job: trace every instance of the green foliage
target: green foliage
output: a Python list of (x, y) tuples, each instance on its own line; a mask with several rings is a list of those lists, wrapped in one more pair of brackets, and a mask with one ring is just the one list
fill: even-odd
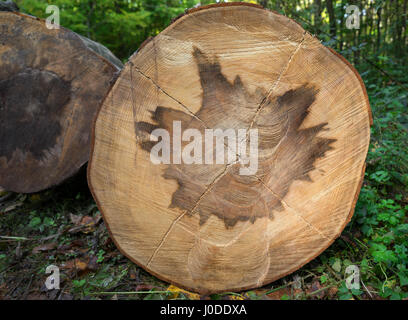
[(140, 45), (144, 40), (151, 36), (155, 36), (169, 24), (171, 20), (185, 11), (185, 9), (192, 7), (199, 2), (195, 0), (170, 0), (166, 1), (154, 0), (148, 0), (144, 1), (140, 0), (129, 1), (125, 0), (50, 0), (21, 0), (17, 2), (22, 11), (41, 18), (45, 18), (51, 14), (46, 14), (46, 7), (51, 4), (60, 7), (60, 24), (74, 31), (106, 46), (118, 57), (123, 60), (127, 59)]
[(56, 225), (55, 221), (51, 218), (46, 216), (42, 219), (41, 217), (42, 215), (39, 216), (36, 211), (32, 211), (30, 214), (31, 219), (28, 224), (28, 227), (35, 231), (36, 230), (42, 232), (46, 229), (51, 227), (55, 227)]
[[(354, 218), (363, 234), (363, 240), (368, 246), (367, 258), (366, 262), (373, 266), (372, 272), (362, 273), (365, 280), (375, 282), (380, 295), (385, 298), (396, 299), (401, 299), (408, 296), (406, 290), (407, 286), (408, 246), (408, 152), (407, 144), (408, 138), (407, 119), (407, 91), (405, 87), (398, 84), (387, 83), (383, 77), (374, 76), (370, 71), (366, 76), (365, 80), (374, 116), (374, 123), (371, 131), (372, 137), (367, 160), (367, 167), (364, 186), (361, 191)], [(385, 68), (393, 68), (388, 71), (397, 74), (403, 74), (405, 68), (401, 66), (384, 64)], [(385, 57), (382, 61), (389, 61)]]

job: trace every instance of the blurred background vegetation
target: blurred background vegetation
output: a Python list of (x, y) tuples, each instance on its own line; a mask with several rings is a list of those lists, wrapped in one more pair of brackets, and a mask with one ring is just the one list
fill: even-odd
[[(356, 64), (362, 62), (367, 55), (373, 55), (377, 63), (383, 64), (385, 56), (404, 64), (407, 64), (407, 0), (340, 0), (261, 0), (245, 2), (257, 3), (292, 18), (301, 24), (307, 30), (321, 39), (327, 45), (339, 51)], [(48, 17), (45, 11), (46, 5), (53, 4), (60, 8), (61, 19), (60, 24), (74, 31), (103, 44), (113, 51), (120, 59), (124, 60), (130, 56), (147, 37), (154, 36), (168, 26), (172, 19), (183, 13), (186, 9), (199, 5), (206, 5), (217, 1), (179, 0), (40, 0), (17, 0), (16, 2), (23, 11), (42, 18)], [(361, 12), (360, 29), (347, 29), (345, 24), (347, 16), (346, 9), (348, 5), (357, 5)]]
[[(408, 102), (407, 0), (262, 0), (249, 2), (257, 3), (294, 19), (328, 46), (339, 52), (355, 66), (362, 76), (367, 89), (374, 118), (365, 179), (353, 219), (336, 242), (318, 258), (295, 273), (304, 279), (310, 276), (314, 279), (308, 290), (314, 286), (316, 290), (311, 292), (285, 293), (282, 298), (394, 299), (408, 299)], [(21, 11), (43, 18), (47, 17), (45, 9), (48, 4), (57, 5), (60, 9), (61, 19), (59, 24), (105, 45), (125, 62), (148, 37), (156, 35), (170, 24), (171, 20), (181, 14), (188, 8), (211, 3), (216, 1), (178, 0), (42, 0), (17, 0)], [(361, 289), (347, 290), (344, 281), (344, 269), (351, 264), (360, 266), (362, 285)], [(346, 11), (348, 5), (357, 5), (361, 12), (359, 29), (346, 29), (346, 21), (349, 16)], [(25, 225), (22, 219), (21, 226), (12, 228), (12, 233), (18, 232), (30, 234), (34, 230), (31, 224)], [(94, 291), (101, 287), (85, 281), (81, 286), (81, 290)], [(57, 219), (52, 207), (40, 211), (50, 219)], [(244, 293), (245, 297), (256, 298), (260, 296), (258, 291)], [(279, 289), (274, 283), (267, 292), (272, 293)], [(9, 217), (14, 224), (18, 217)], [(5, 220), (0, 229), (7, 229)], [(55, 224), (69, 223), (63, 219)], [(38, 213), (34, 213), (32, 219), (38, 219)], [(4, 253), (3, 264), (8, 259)]]

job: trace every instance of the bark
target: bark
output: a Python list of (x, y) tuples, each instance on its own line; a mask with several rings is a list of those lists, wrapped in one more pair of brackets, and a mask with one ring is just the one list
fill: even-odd
[(6, 1), (0, 1), (0, 11), (6, 11), (15, 12), (19, 11), (19, 9), (16, 3), (15, 3), (10, 0)]

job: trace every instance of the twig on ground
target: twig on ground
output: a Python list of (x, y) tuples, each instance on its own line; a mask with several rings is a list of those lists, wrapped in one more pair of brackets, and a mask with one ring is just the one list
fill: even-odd
[(1, 197), (0, 198), (0, 203), (1, 203), (11, 198), (14, 194), (15, 193), (9, 193)]
[(370, 290), (366, 287), (362, 279), (361, 278), (361, 282), (365, 290), (369, 295), (372, 299), (373, 297)]
[(4, 239), (11, 241), (26, 241), (35, 240), (33, 239), (32, 239), (24, 237), (8, 236), (0, 236), (0, 239)]

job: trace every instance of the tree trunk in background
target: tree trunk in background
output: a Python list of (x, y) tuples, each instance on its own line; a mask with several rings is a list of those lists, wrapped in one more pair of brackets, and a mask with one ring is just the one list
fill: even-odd
[(9, 191), (28, 193), (40, 191), (60, 183), (77, 172), (82, 165), (88, 161), (90, 141), (90, 130), (94, 118), (102, 100), (110, 87), (113, 78), (121, 66), (121, 62), (105, 47), (64, 28), (56, 29), (48, 29), (43, 21), (30, 16), (13, 12), (0, 12), (0, 38), (2, 44), (0, 54), (0, 186)]
[(314, 0), (313, 5), (314, 3), (315, 9), (315, 14), (314, 18), (315, 28), (315, 34), (319, 34), (320, 32), (321, 23), (322, 5), (321, 0)]
[(399, 9), (399, 0), (394, 0), (395, 6), (395, 17), (396, 21), (395, 23), (394, 38), (394, 42), (397, 53), (400, 54), (401, 52), (401, 47), (402, 25), (400, 19), (401, 13)]
[[(374, 32), (374, 22), (376, 14), (375, 10), (374, 3), (371, 3), (370, 6), (369, 16), (370, 18), (369, 29), (367, 26), (366, 31), (366, 36), (367, 38), (371, 36)], [(374, 45), (372, 48), (374, 49)], [(373, 42), (372, 40), (371, 45)]]
[(269, 0), (263, 0), (259, 1), (260, 5), (264, 7), (265, 8), (269, 7), (268, 6)]
[[(116, 243), (129, 258), (157, 276), (185, 288), (203, 293), (235, 291), (261, 286), (294, 271), (315, 257), (331, 244), (351, 218), (364, 174), (364, 164), (370, 140), (370, 117), (369, 105), (362, 80), (348, 62), (307, 33), (293, 20), (249, 4), (224, 3), (214, 6), (192, 9), (132, 55), (104, 102), (96, 121), (93, 147), (88, 169), (89, 186)], [(225, 157), (229, 150), (236, 148), (236, 142), (218, 143), (224, 157), (214, 164), (215, 145), (214, 138), (202, 136), (216, 128), (231, 131), (243, 130), (242, 141), (249, 140), (245, 145), (252, 150), (252, 161), (258, 160), (256, 168), (245, 174), (236, 151)], [(164, 163), (157, 158), (163, 156), (156, 143), (168, 133), (169, 137), (164, 150), (173, 150)], [(183, 133), (194, 132), (194, 163), (190, 164), (192, 141), (180, 141)], [(177, 39), (176, 45), (167, 39)]]
[(87, 37), (90, 38), (91, 38), (91, 21), (92, 15), (95, 9), (95, 5), (94, 1), (90, 0), (92, 1), (88, 1), (88, 10), (86, 23), (87, 27)]
[(281, 8), (281, 0), (275, 0), (275, 10), (278, 12), (280, 12)]
[(389, 25), (389, 18), (390, 14), (389, 7), (389, 1), (386, 1), (384, 6), (385, 10), (385, 19), (383, 19), (384, 23), (383, 41), (381, 41), (385, 44), (387, 40), (388, 31)]
[(376, 47), (378, 52), (380, 52), (381, 40), (381, 27), (382, 9), (380, 6), (377, 11), (377, 40)]
[(326, 0), (326, 5), (329, 17), (330, 30), (330, 34), (332, 38), (336, 38), (336, 19), (332, 0)]
[(343, 38), (345, 25), (344, 20), (344, 14), (345, 12), (342, 6), (341, 10), (340, 23), (339, 33), (339, 37), (338, 48), (340, 52), (343, 50), (343, 43), (344, 39)]
[[(407, 32), (407, 18), (408, 20), (407, 6), (408, 0), (404, 0), (403, 10), (402, 21), (402, 32), (403, 36), (402, 40), (402, 44), (404, 47), (407, 43), (406, 44)], [(405, 52), (405, 55), (407, 55), (407, 52)]]

